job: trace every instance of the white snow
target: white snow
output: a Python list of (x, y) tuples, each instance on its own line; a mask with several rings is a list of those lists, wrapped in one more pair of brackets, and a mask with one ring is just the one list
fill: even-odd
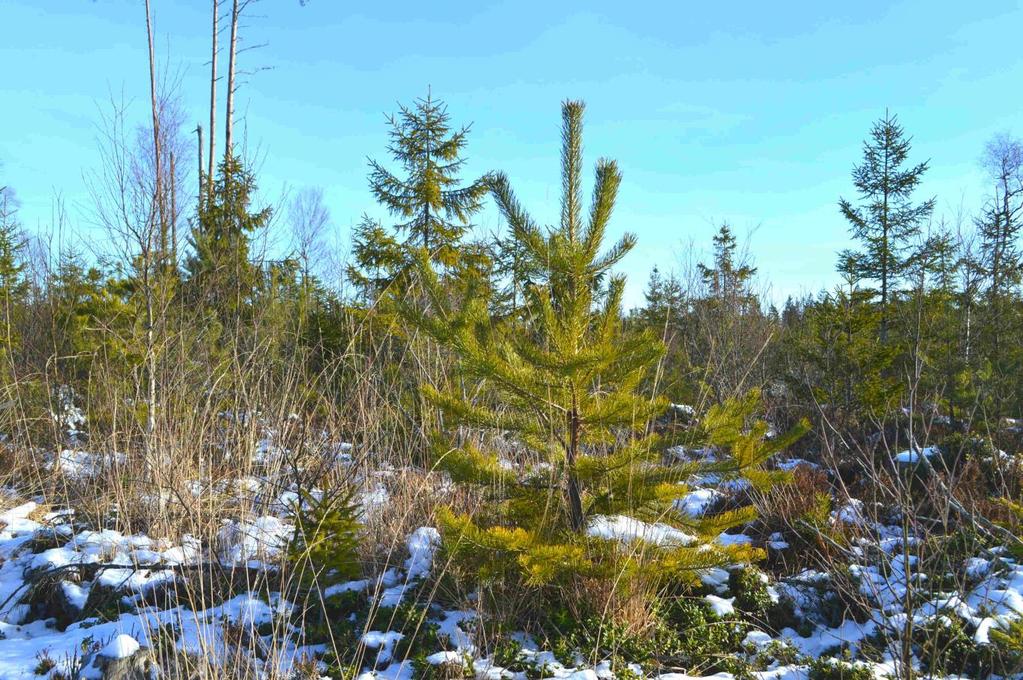
[(922, 458), (929, 458), (940, 452), (936, 447), (927, 447), (921, 451), (916, 449), (912, 449), (900, 452), (895, 455), (894, 460), (898, 463), (905, 464), (918, 463)]
[(697, 518), (705, 514), (715, 502), (716, 502), (725, 495), (716, 489), (706, 488), (701, 488), (692, 491), (674, 502), (674, 508), (689, 518)]
[(853, 498), (848, 500), (846, 503), (831, 513), (832, 522), (855, 525), (860, 525), (868, 523), (864, 514), (864, 505), (861, 500)]
[(116, 636), (98, 652), (98, 656), (110, 659), (121, 659), (129, 657), (133, 655), (140, 649), (140, 644), (131, 636), (123, 633)]
[(703, 598), (708, 604), (717, 616), (726, 616), (734, 613), (734, 598), (724, 598), (713, 595), (707, 595)]
[(394, 631), (369, 631), (364, 633), (361, 639), (362, 643), (367, 647), (371, 649), (377, 650), (377, 663), (382, 664), (390, 661), (393, 653), (394, 645), (405, 637), (402, 633)]
[(588, 535), (614, 541), (631, 542), (639, 540), (663, 546), (687, 546), (696, 542), (697, 538), (671, 526), (660, 523), (646, 523), (637, 519), (621, 515), (611, 516), (598, 515), (593, 517), (587, 530)]
[(428, 574), (432, 566), (433, 558), (441, 539), (439, 532), (434, 527), (419, 527), (409, 538), (407, 544), (410, 556), (405, 562), (408, 579), (414, 579), (420, 578)]
[(266, 562), (277, 558), (294, 534), (294, 527), (273, 516), (265, 516), (249, 521), (225, 521), (218, 534), (218, 542), (221, 547), (221, 559), (227, 562), (238, 564), (256, 560)]

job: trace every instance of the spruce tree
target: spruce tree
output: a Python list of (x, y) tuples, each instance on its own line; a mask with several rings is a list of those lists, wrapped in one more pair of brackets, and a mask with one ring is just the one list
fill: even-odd
[(6, 187), (0, 187), (0, 342), (8, 353), (12, 352), (18, 343), (15, 333), (15, 317), (22, 309), (28, 295), (28, 284), (23, 275), (25, 265), (22, 259), (24, 240), (17, 217), (17, 203), (11, 190)]
[[(591, 207), (584, 213), (582, 194), (582, 102), (563, 104), (562, 191), (560, 224), (542, 229), (517, 200), (505, 175), (496, 175), (493, 194), (517, 241), (538, 275), (526, 292), (520, 316), (502, 319), (490, 315), (490, 287), (453, 302), (424, 251), (418, 262), (430, 303), (428, 308), (398, 300), (404, 317), (453, 353), (462, 384), (446, 391), (423, 385), (423, 393), (443, 412), (449, 436), (438, 437), (435, 463), (456, 482), (477, 488), (485, 511), (472, 517), (442, 509), (438, 517), (447, 548), (489, 582), (539, 586), (577, 577), (609, 578), (617, 542), (593, 534), (600, 518), (619, 518), (629, 527), (640, 521), (662, 521), (689, 529), (693, 541), (669, 546), (647, 545), (629, 555), (644, 554), (653, 572), (670, 572), (678, 579), (691, 570), (750, 555), (749, 547), (715, 547), (707, 541), (725, 528), (752, 517), (748, 507), (694, 522), (672, 510), (672, 501), (684, 494), (692, 467), (661, 465), (664, 443), (649, 424), (666, 409), (667, 401), (641, 392), (643, 380), (664, 349), (650, 330), (629, 333), (623, 326), (622, 301), (625, 279), (610, 272), (636, 241), (629, 233), (609, 248), (603, 247), (621, 179), (616, 162), (602, 159), (597, 163)], [(713, 409), (704, 421), (713, 438), (732, 454), (709, 467), (725, 476), (746, 473), (756, 484), (769, 484), (772, 476), (759, 467), (766, 457), (792, 440), (789, 436), (765, 445), (762, 424), (746, 429), (750, 408)], [(513, 440), (511, 452), (500, 441)]]
[(757, 269), (744, 262), (736, 262), (737, 241), (729, 225), (725, 222), (713, 238), (714, 262), (712, 266), (698, 264), (698, 268), (710, 298), (738, 311), (748, 305), (752, 298), (749, 289), (750, 282)]
[(677, 325), (680, 318), (684, 311), (685, 302), (680, 282), (674, 274), (663, 276), (657, 266), (653, 266), (644, 295), (645, 305), (639, 312), (644, 324), (650, 327), (656, 333), (665, 335), (669, 333), (672, 326)]
[(454, 266), (459, 254), (458, 244), (470, 226), (470, 221), (480, 208), (488, 187), (488, 177), (484, 176), (464, 186), (458, 176), (466, 160), (462, 157), (468, 138), (469, 126), (453, 129), (445, 104), (429, 95), (424, 99), (418, 99), (412, 107), (401, 106), (398, 115), (389, 117), (390, 133), (389, 153), (404, 173), (401, 177), (374, 160), (370, 160), (370, 187), (376, 199), (401, 221), (395, 225), (396, 231), (404, 235), (404, 245), (427, 249), (434, 263), (446, 267)]
[(346, 272), (349, 280), (357, 290), (364, 304), (370, 305), (385, 291), (392, 277), (406, 262), (406, 252), (402, 245), (386, 230), (380, 222), (365, 214), (353, 233), (353, 262), (348, 265)]
[(934, 198), (918, 204), (912, 202), (912, 196), (928, 166), (927, 161), (910, 167), (906, 165), (912, 143), (895, 117), (886, 112), (885, 117), (874, 123), (869, 137), (863, 146), (863, 162), (853, 168), (852, 177), (861, 203), (857, 207), (843, 197), (839, 203), (841, 212), (850, 225), (850, 233), (860, 244), (861, 250), (842, 253), (841, 261), (850, 275), (877, 283), (880, 307), (880, 336), (883, 343), (887, 341), (889, 326), (889, 306), (898, 283), (905, 270), (913, 240), (919, 234), (921, 225), (933, 212)]
[(662, 340), (665, 350), (663, 358), (650, 378), (661, 385), (661, 391), (675, 398), (692, 402), (695, 395), (691, 384), (691, 370), (684, 342), (689, 310), (681, 284), (674, 274), (663, 275), (655, 265), (650, 275), (644, 295), (645, 303), (643, 307), (635, 311), (630, 320), (632, 324), (647, 329)]
[(267, 227), (273, 211), (269, 206), (254, 211), (252, 204), (256, 190), (255, 177), (236, 156), (228, 154), (220, 165), (212, 194), (200, 203), (197, 220), (190, 238), (195, 252), (186, 264), (190, 277), (189, 282), (197, 301), (216, 312), (222, 323), (240, 320), (242, 312), (251, 304), (259, 273), (255, 265), (251, 262), (249, 248), (251, 235), (258, 230)]
[(763, 374), (765, 351), (770, 343), (773, 332), (771, 321), (761, 310), (759, 301), (752, 291), (752, 280), (756, 270), (747, 257), (737, 253), (738, 243), (728, 224), (723, 224), (713, 239), (713, 264), (697, 264), (702, 280), (702, 294), (693, 301), (691, 322), (687, 326), (687, 346), (694, 363), (701, 367), (700, 391), (710, 395), (715, 402), (742, 395), (752, 387), (765, 385), (768, 379)]

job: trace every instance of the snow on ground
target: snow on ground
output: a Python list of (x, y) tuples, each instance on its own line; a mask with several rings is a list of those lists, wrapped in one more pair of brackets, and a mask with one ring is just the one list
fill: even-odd
[(895, 455), (894, 459), (897, 463), (906, 464), (918, 463), (923, 459), (929, 458), (933, 456), (938, 455), (939, 451), (936, 447), (928, 447), (922, 450), (912, 449), (900, 452)]
[[(56, 670), (70, 674), (83, 648), (111, 659), (127, 658), (154, 645), (157, 637), (173, 629), (173, 643), (180, 651), (215, 659), (229, 657), (232, 629), (241, 628), (258, 641), (260, 626), (285, 618), (296, 606), (277, 593), (242, 592), (197, 612), (182, 606), (155, 608), (147, 597), (178, 578), (174, 567), (214, 560), (224, 568), (271, 570), (282, 558), (295, 529), (289, 515), (322, 492), (272, 484), (258, 475), (227, 481), (194, 484), (191, 494), (228, 493), (269, 514), (251, 513), (223, 520), (212, 546), (186, 534), (175, 541), (78, 526), (71, 510), (49, 511), (37, 501), (16, 502), (15, 497), (0, 496), (0, 680), (40, 677), (33, 672), (43, 654), (56, 661)], [(847, 649), (854, 657), (866, 642), (881, 633), (898, 636), (907, 620), (921, 626), (954, 614), (970, 624), (976, 645), (990, 644), (990, 633), (1023, 616), (1023, 567), (1002, 550), (966, 558), (961, 568), (969, 584), (957, 592), (938, 592), (904, 612), (907, 586), (928, 583), (915, 556), (903, 553), (904, 546), (917, 547), (919, 539), (875, 520), (876, 509), (853, 497), (836, 501), (830, 518), (832, 526), (856, 531), (845, 568), (856, 592), (869, 609), (860, 619), (827, 620), (834, 574), (808, 570), (768, 585), (771, 602), (787, 606), (800, 626), (773, 631), (755, 623), (746, 636), (746, 648), (763, 654), (779, 644), (799, 655), (796, 663), (776, 662), (751, 675), (758, 680), (807, 680), (807, 662)], [(406, 538), (407, 560), (365, 578), (331, 585), (322, 591), (323, 598), (358, 592), (375, 607), (388, 608), (413, 602), (430, 572), (442, 537), (434, 527), (419, 527)], [(441, 611), (430, 612), (430, 622), (449, 647), (424, 656), (430, 665), (461, 664), (470, 659), (477, 678), (511, 677), (476, 648), (472, 631), (477, 622), (475, 611)], [(586, 530), (590, 536), (627, 543), (644, 541), (667, 547), (694, 545), (697, 537), (667, 522), (645, 522), (621, 515), (593, 517)], [(411, 680), (415, 675), (411, 660), (394, 657), (407, 630), (361, 630), (357, 639), (369, 652), (360, 680)], [(673, 505), (677, 525), (703, 517), (746, 488), (744, 481), (706, 474)], [(609, 663), (567, 666), (523, 634), (523, 656), (554, 679), (605, 680), (612, 677)], [(703, 569), (699, 601), (716, 617), (741, 616), (727, 568)], [(52, 456), (47, 465), (74, 479), (90, 478), (124, 462), (123, 457), (69, 449)], [(57, 574), (51, 594), (66, 605), (69, 623), (62, 631), (54, 619), (40, 619), (29, 603), (31, 581), (41, 573)], [(93, 592), (115, 592), (130, 609), (112, 620), (80, 619)], [(744, 532), (718, 535), (717, 545), (753, 544), (782, 554), (790, 548), (790, 535)], [(302, 646), (302, 631), (292, 630), (294, 638), (272, 645), (274, 657), (258, 662), (287, 670), (311, 650)], [(364, 514), (375, 513), (390, 503), (385, 473), (367, 478), (359, 498)], [(270, 432), (256, 443), (256, 459), (261, 465), (287, 454)], [(669, 452), (676, 462), (714, 462), (715, 450), (674, 448)], [(352, 464), (352, 445), (324, 440), (323, 448), (340, 465)], [(894, 462), (913, 465), (938, 454), (935, 448), (896, 453)], [(105, 566), (87, 579), (70, 578), (81, 565)], [(816, 465), (800, 458), (775, 463), (782, 470)], [(891, 658), (870, 667), (878, 679), (892, 671)], [(658, 676), (664, 680), (694, 680), (695, 676), (677, 672)], [(730, 673), (704, 675), (705, 680), (735, 680)]]
[(678, 529), (662, 523), (647, 523), (631, 517), (618, 515), (614, 516), (597, 516), (593, 518), (587, 530), (588, 535), (600, 538), (628, 542), (639, 540), (663, 546), (687, 546), (696, 542), (697, 538)]
[(675, 509), (687, 517), (692, 518), (697, 518), (703, 515), (717, 502), (726, 496), (721, 492), (712, 488), (699, 488), (690, 492), (681, 498), (676, 500), (674, 504)]

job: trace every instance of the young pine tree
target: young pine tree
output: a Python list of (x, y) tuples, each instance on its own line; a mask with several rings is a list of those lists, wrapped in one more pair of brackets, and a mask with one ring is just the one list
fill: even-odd
[(921, 225), (930, 215), (934, 206), (934, 198), (915, 205), (910, 198), (928, 167), (927, 161), (907, 168), (906, 163), (912, 146), (896, 116), (886, 113), (885, 117), (875, 123), (863, 148), (863, 163), (853, 168), (852, 177), (861, 202), (858, 207), (842, 197), (839, 203), (842, 214), (850, 224), (850, 233), (861, 245), (862, 250), (843, 253), (841, 257), (850, 274), (857, 278), (877, 282), (880, 308), (880, 339), (887, 342), (890, 321), (889, 308), (895, 288), (906, 267), (913, 239), (919, 234)]
[[(625, 280), (610, 271), (636, 242), (629, 234), (607, 249), (603, 244), (621, 180), (615, 161), (600, 159), (596, 168), (592, 204), (584, 214), (582, 195), (582, 102), (563, 104), (562, 191), (560, 224), (542, 230), (517, 201), (505, 175), (495, 177), (494, 196), (517, 241), (538, 273), (518, 317), (499, 319), (489, 314), (488, 288), (465, 296), (456, 307), (423, 252), (419, 262), (430, 305), (427, 311), (407, 302), (400, 308), (405, 318), (454, 353), (462, 384), (444, 392), (424, 385), (423, 392), (443, 413), (452, 439), (438, 439), (435, 463), (457, 482), (475, 488), (485, 510), (473, 516), (442, 510), (438, 517), (447, 549), (473, 567), (484, 581), (512, 586), (544, 586), (580, 577), (606, 579), (623, 566), (618, 544), (596, 530), (602, 525), (641, 527), (640, 521), (664, 521), (682, 526), (688, 520), (672, 510), (672, 502), (685, 492), (690, 467), (661, 465), (662, 443), (649, 424), (665, 410), (666, 401), (640, 392), (641, 383), (664, 349), (650, 330), (630, 334), (623, 328), (622, 301)], [(749, 511), (742, 510), (687, 524), (693, 541), (663, 546), (642, 543), (645, 549), (627, 553), (651, 557), (645, 566), (681, 577), (689, 570), (732, 559), (731, 548), (712, 547), (707, 540), (732, 523), (749, 519)], [(719, 441), (731, 449), (732, 456), (715, 468), (724, 475), (746, 470), (758, 484), (770, 481), (759, 463), (790, 439), (764, 445), (762, 426), (745, 432), (747, 409), (716, 409), (705, 420)], [(499, 457), (495, 443), (508, 436), (514, 443), (511, 459)], [(631, 567), (639, 567), (640, 558), (625, 557)]]

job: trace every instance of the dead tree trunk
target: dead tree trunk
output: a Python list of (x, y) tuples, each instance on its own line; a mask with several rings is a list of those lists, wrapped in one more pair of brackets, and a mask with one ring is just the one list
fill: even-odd
[(204, 156), (203, 131), (201, 124), (197, 124), (196, 128), (198, 152), (197, 156), (198, 162), (198, 191), (197, 195), (198, 205), (201, 210), (204, 192), (203, 169)]
[[(212, 0), (212, 44), (210, 86), (210, 127), (209, 154), (206, 179), (207, 183), (206, 190), (207, 198), (212, 195), (215, 159), (216, 121), (216, 110), (218, 47), (218, 34), (219, 28), (218, 24), (219, 0)], [(200, 170), (202, 163), (202, 155), (200, 147)]]
[(232, 145), (234, 103), (237, 47), (237, 33), (238, 23), (241, 11), (241, 5), (239, 0), (232, 0), (232, 7), (229, 52), (228, 75), (226, 107), (225, 136), (225, 159), (230, 158), (233, 153)]
[[(141, 250), (144, 254), (142, 260), (146, 321), (146, 363), (147, 395), (146, 442), (147, 450), (151, 450), (152, 436), (155, 430), (156, 386), (156, 366), (154, 330), (155, 318), (153, 282), (153, 255), (152, 230), (147, 230), (146, 243)], [(161, 170), (161, 160), (159, 114), (155, 68), (155, 57), (150, 4), (150, 0), (145, 1), (148, 44), (154, 152), (154, 204), (150, 214), (159, 235), (158, 243), (165, 244), (166, 238), (165, 216), (162, 208), (163, 196)], [(164, 254), (160, 253), (156, 259), (162, 258)]]

